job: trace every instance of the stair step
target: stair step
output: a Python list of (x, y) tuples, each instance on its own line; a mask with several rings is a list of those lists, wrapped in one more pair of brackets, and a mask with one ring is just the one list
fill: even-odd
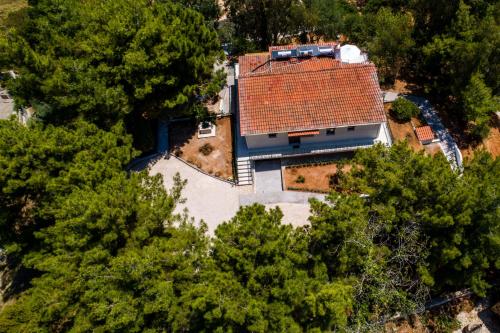
[(238, 178), (246, 177), (250, 178), (254, 178), (253, 177), (252, 173), (238, 173)]
[(238, 179), (238, 183), (249, 182), (247, 183), (252, 183), (253, 181), (253, 179), (249, 178), (241, 178), (243, 179)]

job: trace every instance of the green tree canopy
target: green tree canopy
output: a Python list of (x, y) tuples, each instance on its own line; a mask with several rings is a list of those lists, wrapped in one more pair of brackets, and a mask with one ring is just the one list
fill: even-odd
[(467, 119), (475, 124), (473, 131), (476, 134), (481, 137), (486, 137), (489, 132), (489, 122), (493, 113), (500, 109), (500, 104), (497, 98), (493, 98), (491, 89), (484, 83), (481, 75), (476, 73), (472, 75), (470, 82), (463, 92), (463, 97), (464, 107)]
[(354, 191), (368, 194), (367, 203), (376, 218), (384, 221), (384, 227), (389, 233), (393, 228), (400, 231), (403, 227), (416, 223), (421, 232), (419, 241), (428, 244), (429, 255), (424, 266), (419, 267), (419, 275), (437, 292), (469, 287), (479, 294), (485, 294), (491, 272), (498, 274), (498, 256), (500, 249), (497, 242), (499, 234), (500, 222), (499, 197), (495, 193), (499, 186), (500, 159), (494, 159), (485, 152), (478, 153), (474, 159), (465, 163), (463, 176), (452, 170), (442, 155), (435, 158), (415, 153), (405, 144), (397, 144), (390, 149), (379, 146), (372, 149), (360, 151), (354, 161), (361, 167), (355, 169), (346, 182), (348, 188)]
[(366, 18), (366, 24), (370, 24), (369, 20), (373, 20), (373, 33), (373, 39), (367, 43), (370, 58), (377, 66), (381, 75), (381, 79), (393, 82), (408, 59), (410, 51), (414, 45), (412, 37), (413, 24), (411, 15), (406, 13), (395, 13), (386, 8), (382, 8), (374, 15), (368, 15)]
[(7, 38), (7, 43), (1, 42), (2, 53), (7, 52), (12, 65), (19, 69), (20, 78), (9, 82), (9, 88), (19, 105), (46, 105), (44, 114), (39, 114), (44, 120), (55, 123), (62, 123), (80, 116), (90, 121), (108, 128), (128, 114), (137, 118), (167, 116), (175, 112), (184, 112), (205, 95), (204, 87), (213, 79), (213, 64), (221, 54), (216, 32), (205, 24), (203, 16), (193, 10), (164, 1), (130, 0), (106, 1), (63, 1), (42, 0), (33, 2), (28, 12), (29, 18), (19, 29), (11, 31)]
[(110, 332), (128, 332), (161, 331), (173, 327), (176, 321), (175, 316), (181, 291), (189, 289), (189, 283), (196, 280), (202, 259), (207, 253), (207, 244), (203, 229), (196, 229), (189, 223), (172, 215), (179, 188), (174, 189), (171, 195), (166, 194), (160, 177), (150, 178), (142, 174), (129, 176), (120, 173), (93, 188), (76, 189), (62, 199), (54, 213), (55, 219), (54, 224), (37, 232), (36, 236), (41, 242), (41, 247), (33, 249), (24, 259), (25, 264), (39, 271), (40, 276), (32, 280), (32, 287), (25, 292), (11, 305), (0, 313), (0, 329), (4, 332), (36, 331), (57, 332), (73, 331), (88, 332), (98, 330)]
[(185, 7), (193, 9), (201, 13), (205, 18), (207, 22), (215, 25), (215, 22), (219, 19), (221, 8), (220, 8), (217, 0), (183, 0), (178, 2), (185, 6)]
[(413, 117), (418, 115), (420, 111), (418, 107), (414, 103), (403, 97), (398, 97), (392, 104), (391, 111), (395, 118), (402, 121), (409, 121)]
[[(470, 102), (461, 98), (466, 94), (464, 90), (469, 85), (468, 89), (478, 90), (478, 77), (473, 75), (480, 75), (485, 85), (491, 88), (494, 95), (498, 93), (499, 85), (498, 78), (500, 74), (498, 57), (496, 51), (500, 46), (500, 26), (498, 22), (498, 12), (500, 8), (499, 4), (486, 6), (485, 10), (480, 11), (474, 6), (468, 5), (465, 1), (461, 1), (447, 31), (441, 34), (434, 36), (432, 40), (422, 48), (423, 60), (423, 72), (427, 77), (426, 83), (427, 88), (439, 94), (444, 98), (453, 97), (451, 101), (460, 102), (455, 108), (464, 119), (470, 119)], [(469, 95), (473, 92), (469, 91)]]
[(293, 10), (296, 33), (299, 35), (302, 42), (314, 42), (321, 39), (333, 40), (337, 40), (338, 36), (346, 31), (347, 21), (354, 16), (357, 16), (356, 9), (353, 5), (343, 0), (311, 0), (300, 2)]
[(36, 123), (31, 127), (27, 128), (14, 121), (0, 121), (0, 186), (1, 190), (0, 203), (0, 221), (1, 225), (0, 242), (3, 248), (12, 251), (17, 251), (28, 245), (33, 247), (33, 232), (47, 225), (54, 217), (54, 209), (60, 199), (76, 188), (92, 189), (104, 180), (124, 172), (123, 167), (137, 154), (131, 147), (131, 138), (125, 134), (121, 123), (114, 126), (110, 132), (101, 131), (94, 125), (79, 121), (66, 128), (50, 126), (44, 127)]
[(267, 0), (261, 1), (249, 0), (251, 1), (237, 0), (225, 0), (224, 5), (227, 11), (228, 18), (234, 25), (237, 38), (250, 39), (260, 50), (267, 50), (268, 46), (280, 43), (283, 37), (290, 34), (293, 30), (292, 28), (295, 24), (292, 19), (292, 12), (294, 7), (298, 6), (298, 0), (279, 0), (273, 1)]
[(233, 219), (220, 225), (216, 230), (211, 251), (211, 260), (215, 270), (207, 273), (203, 283), (192, 292), (197, 298), (192, 302), (195, 312), (198, 326), (193, 326), (194, 330), (234, 332), (261, 332), (278, 331), (299, 332), (317, 329), (322, 331), (342, 328), (346, 325), (349, 312), (352, 307), (352, 288), (349, 282), (342, 279), (329, 279), (322, 268), (311, 269), (308, 253), (308, 237), (301, 229), (295, 230), (289, 225), (281, 224), (282, 212), (278, 209), (265, 210), (264, 206), (255, 205), (241, 208)]
[(190, 283), (199, 282), (196, 277), (208, 253), (208, 244), (204, 227), (196, 228), (183, 216), (173, 215), (173, 209), (180, 198), (180, 191), (183, 185), (179, 178), (175, 179), (176, 186), (167, 193), (160, 176), (150, 177), (143, 173), (127, 173), (124, 168), (136, 153), (131, 147), (131, 138), (124, 133), (123, 127), (119, 123), (109, 132), (98, 129), (95, 125), (79, 121), (67, 127), (44, 126), (34, 122), (31, 127), (25, 127), (13, 121), (0, 121), (0, 145), (1, 184), (0, 207), (2, 228), (0, 247), (5, 250), (10, 262), (31, 269), (34, 274), (22, 277), (29, 288), (16, 297), (15, 301), (0, 312), (0, 330), (5, 332), (36, 331), (54, 332), (95, 330), (141, 332), (148, 329), (161, 330), (178, 325), (176, 315), (180, 296)]

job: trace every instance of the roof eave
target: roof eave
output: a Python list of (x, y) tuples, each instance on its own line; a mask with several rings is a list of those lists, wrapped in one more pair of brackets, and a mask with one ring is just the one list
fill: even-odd
[[(354, 123), (344, 124), (335, 126), (335, 125), (324, 127), (312, 127), (296, 129), (290, 129), (286, 131), (280, 130), (276, 131), (254, 132), (250, 132), (242, 131), (240, 132), (241, 136), (252, 136), (272, 134), (277, 133), (277, 134), (301, 131), (305, 131), (322, 130), (333, 128), (341, 128), (353, 126), (365, 126), (377, 124), (382, 124), (387, 122), (387, 118), (385, 116), (383, 121), (378, 120), (372, 122)], [(240, 125), (241, 127), (241, 122)]]

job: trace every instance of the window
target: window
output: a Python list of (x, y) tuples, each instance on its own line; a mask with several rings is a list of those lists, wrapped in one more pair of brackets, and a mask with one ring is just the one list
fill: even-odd
[(268, 134), (268, 137), (271, 138), (276, 138), (277, 136), (277, 134), (275, 133), (272, 133)]
[(348, 129), (346, 130), (350, 131), (354, 131), (355, 130), (355, 126), (350, 126), (346, 128)]
[(298, 148), (300, 147), (301, 139), (300, 137), (289, 137), (288, 140), (289, 140), (289, 144), (291, 144), (293, 148)]
[(335, 129), (333, 128), (329, 129), (326, 130), (326, 135), (335, 135)]

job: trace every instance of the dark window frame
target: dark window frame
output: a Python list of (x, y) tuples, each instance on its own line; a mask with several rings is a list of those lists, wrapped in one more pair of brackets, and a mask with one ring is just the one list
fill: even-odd
[(295, 148), (296, 147), (298, 148), (300, 146), (301, 142), (301, 137), (299, 136), (295, 136), (297, 137), (288, 137), (288, 141), (290, 145), (291, 145)]
[(335, 128), (328, 128), (330, 129), (326, 129), (326, 135), (335, 135)]

